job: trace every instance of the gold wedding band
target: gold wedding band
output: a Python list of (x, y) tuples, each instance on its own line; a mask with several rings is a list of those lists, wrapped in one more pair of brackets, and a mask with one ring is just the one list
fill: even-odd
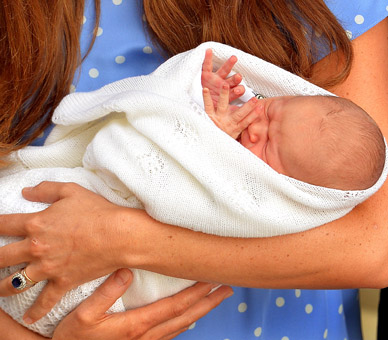
[(24, 275), (24, 276), (30, 285), (34, 285), (38, 283), (38, 282), (35, 281), (30, 278), (27, 274), (25, 270), (27, 268), (23, 268), (21, 271), (21, 274)]

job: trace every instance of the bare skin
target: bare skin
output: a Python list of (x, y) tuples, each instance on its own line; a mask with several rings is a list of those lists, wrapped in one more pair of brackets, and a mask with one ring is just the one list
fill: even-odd
[[(26, 316), (33, 322), (48, 312), (53, 304), (69, 289), (93, 278), (122, 267), (140, 268), (199, 281), (218, 282), (249, 287), (294, 288), (321, 288), (382, 287), (388, 285), (388, 248), (386, 244), (388, 239), (388, 183), (379, 192), (342, 219), (303, 233), (263, 239), (243, 239), (215, 237), (159, 223), (141, 211), (117, 207), (86, 190), (72, 184), (45, 183), (22, 193), (27, 200), (55, 203), (44, 212), (28, 215), (0, 216), (0, 233), (9, 234), (12, 229), (16, 235), (25, 236), (27, 240), (8, 246), (0, 251), (0, 266), (9, 265), (16, 261), (29, 263), (26, 273), (35, 280), (49, 279), (49, 284)], [(384, 134), (388, 135), (388, 117), (384, 110), (388, 105), (388, 70), (385, 63), (388, 57), (388, 21), (387, 18), (354, 41), (355, 61), (349, 78), (342, 84), (331, 90), (339, 95), (352, 100), (369, 112), (379, 125)], [(329, 70), (335, 71), (336, 56), (330, 56), (316, 64), (316, 76)], [(77, 274), (79, 268), (84, 267), (85, 259), (90, 253), (104, 254), (96, 264), (82, 275)], [(8, 278), (0, 282), (0, 295), (14, 294)], [(94, 243), (86, 242), (91, 233), (99, 236)], [(72, 238), (64, 243), (65, 236), (70, 234)]]

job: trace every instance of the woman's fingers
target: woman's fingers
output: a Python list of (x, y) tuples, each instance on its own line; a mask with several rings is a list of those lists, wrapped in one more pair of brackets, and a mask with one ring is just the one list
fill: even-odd
[(82, 187), (74, 183), (68, 183), (56, 182), (44, 181), (34, 187), (30, 187), (22, 189), (22, 194), (24, 198), (30, 201), (47, 203), (51, 204), (64, 198), (68, 197), (72, 195), (77, 191), (82, 190)]
[(115, 340), (125, 339), (140, 340), (165, 340), (173, 338), (185, 330), (194, 322), (215, 307), (223, 300), (234, 293), (230, 287), (222, 287), (211, 293), (211, 291), (216, 285), (204, 283), (198, 283), (171, 297), (163, 299), (149, 305), (121, 313), (107, 314), (106, 312), (121, 295), (126, 291), (132, 280), (132, 273), (127, 269), (121, 269), (106, 280), (91, 296), (84, 301), (58, 325), (52, 339), (61, 340), (67, 339), (102, 340), (110, 339)]
[(146, 334), (163, 334), (168, 335), (172, 333), (180, 331), (188, 327), (199, 318), (206, 314), (220, 303), (226, 298), (231, 295), (233, 291), (230, 287), (224, 288), (218, 293), (214, 295), (212, 293), (208, 296), (211, 291), (216, 286), (208, 283), (198, 283), (173, 296), (159, 301), (151, 305), (142, 308), (142, 314), (137, 317), (138, 321), (148, 322), (148, 328), (150, 329)]
[(129, 269), (120, 269), (110, 276), (100, 287), (77, 308), (78, 313), (82, 314), (85, 318), (91, 319), (96, 319), (96, 315), (104, 315), (106, 312), (114, 303), (120, 296), (122, 296), (132, 281), (133, 276)]
[(58, 285), (55, 285), (52, 281), (48, 281), (46, 285), (36, 300), (31, 308), (27, 310), (23, 318), (24, 322), (31, 324), (37, 321), (49, 312), (62, 297), (67, 291), (71, 289), (71, 287), (67, 287), (63, 289), (58, 287)]
[[(156, 339), (158, 335), (166, 335), (162, 339), (171, 339), (186, 330), (196, 321), (205, 315), (220, 304), (225, 299), (229, 297), (234, 293), (231, 287), (226, 286), (222, 286), (210, 294), (203, 295), (193, 291), (196, 296), (184, 301), (180, 300), (176, 303), (183, 305), (175, 313), (175, 317), (170, 318), (166, 322), (158, 324), (145, 334), (152, 339)], [(205, 290), (215, 286), (204, 286), (204, 292), (211, 290)], [(176, 295), (177, 298), (179, 294), (189, 293), (187, 290)], [(195, 287), (199, 285), (207, 285), (199, 282)]]
[(24, 214), (8, 214), (0, 215), (0, 235), (15, 236), (26, 236), (26, 230), (25, 226), (27, 221), (35, 214), (33, 213), (28, 213)]
[[(2, 268), (28, 262), (31, 260), (31, 256), (28, 250), (30, 247), (30, 239), (23, 239), (23, 240), (6, 245), (0, 248), (0, 268)], [(0, 287), (0, 296), (2, 292)]]

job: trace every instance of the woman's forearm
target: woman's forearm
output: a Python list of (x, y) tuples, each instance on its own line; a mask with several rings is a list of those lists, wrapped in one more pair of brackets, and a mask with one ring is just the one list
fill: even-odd
[[(318, 288), (380, 287), (388, 284), (388, 249), (387, 245), (388, 235), (388, 228), (382, 226), (382, 221), (378, 218), (365, 221), (370, 206), (374, 206), (383, 196), (387, 196), (386, 189), (339, 221), (306, 232), (278, 237), (255, 239), (227, 238), (208, 235), (172, 226), (167, 226), (153, 220), (140, 210), (136, 219), (141, 227), (131, 233), (132, 237), (145, 240), (140, 247), (135, 247), (136, 257), (128, 253), (127, 262), (137, 267), (169, 275), (202, 281), (209, 281), (250, 287), (293, 288)], [(384, 218), (388, 220), (388, 212)]]
[[(169, 275), (204, 281), (212, 281), (244, 286), (257, 287), (288, 288), (292, 287), (311, 288), (379, 287), (388, 285), (388, 186), (386, 182), (379, 192), (341, 219), (306, 232), (278, 237), (255, 239), (224, 238), (206, 235), (171, 226), (167, 227), (151, 219), (142, 212), (138, 213), (132, 234), (135, 251), (127, 256), (128, 262), (142, 268), (159, 272)], [(388, 59), (388, 21), (386, 19), (354, 41), (355, 58), (351, 73), (348, 80), (331, 90), (337, 94), (352, 100), (365, 109), (378, 123), (384, 134), (388, 137), (388, 69), (385, 64)], [(317, 63), (317, 76), (322, 72), (335, 71), (337, 60), (334, 54)]]
[(13, 320), (10, 316), (0, 309), (0, 338), (3, 340), (13, 340), (17, 339), (30, 340), (43, 340), (47, 338), (41, 336), (29, 330)]

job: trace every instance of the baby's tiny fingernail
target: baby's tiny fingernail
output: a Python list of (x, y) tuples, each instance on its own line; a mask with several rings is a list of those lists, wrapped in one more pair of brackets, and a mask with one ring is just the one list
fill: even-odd
[(30, 191), (34, 188), (32, 187), (26, 187), (22, 189), (25, 191)]

